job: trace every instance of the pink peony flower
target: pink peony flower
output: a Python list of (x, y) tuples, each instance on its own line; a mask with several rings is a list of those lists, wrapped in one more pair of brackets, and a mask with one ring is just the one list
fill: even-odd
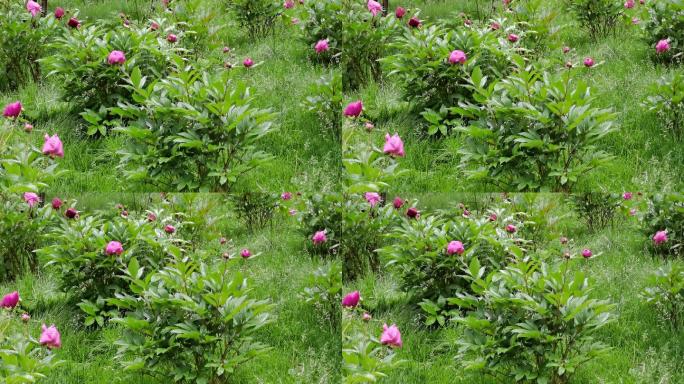
[(622, 196), (624, 200), (631, 200), (633, 196), (631, 192), (624, 192)]
[(28, 133), (32, 132), (33, 128), (34, 128), (32, 124), (28, 123), (27, 122), (24, 126), (24, 131)]
[(247, 248), (241, 250), (241, 256), (243, 259), (247, 259), (251, 257), (252, 255), (252, 254), (249, 249), (245, 249)]
[(21, 320), (25, 323), (27, 323), (30, 319), (31, 318), (29, 314), (27, 313), (23, 313), (21, 316)]
[(320, 40), (316, 43), (314, 48), (315, 48), (316, 53), (320, 54), (321, 53), (329, 50), (328, 39), (324, 39)]
[(450, 255), (456, 254), (461, 255), (464, 253), (465, 249), (462, 242), (458, 241), (452, 241), (448, 243), (447, 248), (447, 254)]
[(109, 65), (120, 64), (124, 64), (126, 60), (126, 58), (124, 52), (117, 50), (113, 50), (108, 56), (107, 60)]
[(624, 7), (627, 9), (632, 9), (635, 5), (635, 1), (633, 0), (628, 0), (624, 3)]
[(68, 208), (65, 212), (65, 216), (70, 219), (73, 219), (78, 217), (78, 212), (75, 208), (71, 207), (72, 208)]
[(23, 197), (24, 201), (32, 208), (35, 204), (40, 202), (41, 201), (39, 197), (36, 193), (30, 192), (24, 192)]
[(73, 17), (69, 19), (68, 23), (67, 23), (69, 27), (74, 28), (79, 28), (80, 26), (81, 25), (79, 20), (74, 17)]
[(375, 16), (379, 13), (382, 12), (382, 5), (376, 1), (372, 0), (368, 0), (367, 5), (368, 10), (372, 13), (373, 16)]
[(407, 210), (406, 215), (410, 218), (416, 218), (416, 219), (420, 217), (420, 212), (414, 207), (412, 207)]
[(281, 195), (281, 199), (286, 201), (291, 199), (292, 198), (292, 194), (289, 192), (283, 192)]
[(498, 22), (492, 22), (490, 25), (490, 29), (494, 31), (498, 30), (502, 27), (501, 26)]
[(656, 45), (656, 52), (659, 54), (661, 54), (668, 51), (671, 48), (667, 39), (664, 39), (659, 41), (658, 42)]
[(509, 34), (507, 38), (509, 42), (515, 43), (516, 42), (519, 40), (519, 36), (515, 34), (511, 33), (512, 34)]
[(457, 64), (457, 63), (461, 64), (465, 64), (467, 57), (465, 53), (463, 51), (459, 50), (455, 50), (450, 53), (448, 60), (450, 64)]
[(112, 255), (117, 254), (115, 255), (120, 255), (122, 254), (124, 250), (121, 243), (117, 241), (111, 241), (106, 245), (105, 252), (108, 255)]
[(291, 0), (285, 0), (283, 6), (286, 9), (290, 9), (294, 7), (294, 2)]
[(363, 105), (361, 100), (357, 100), (359, 101), (352, 102), (347, 105), (344, 110), (344, 115), (348, 117), (357, 117), (361, 114), (363, 109)]
[(393, 136), (386, 134), (385, 139), (385, 143), (383, 148), (383, 152), (392, 156), (403, 157), (405, 156), (404, 145), (399, 135), (395, 133)]
[(168, 234), (172, 234), (175, 233), (176, 229), (173, 225), (167, 225), (164, 227), (164, 231)]
[(18, 291), (14, 291), (10, 293), (5, 295), (0, 302), (0, 307), (7, 308), (11, 309), (16, 307), (18, 305), (19, 301), (19, 295)]
[(253, 66), (254, 64), (253, 60), (252, 59), (248, 57), (249, 58), (245, 58), (243, 62), (244, 67), (249, 68)]
[(56, 348), (61, 348), (61, 336), (59, 332), (56, 327), (52, 325), (48, 328), (44, 323), (42, 326), (42, 332), (39, 340), (40, 344), (46, 346), (51, 349)]
[(171, 33), (167, 35), (167, 41), (171, 43), (176, 43), (178, 39), (177, 35)]
[(327, 231), (323, 230), (322, 231), (318, 231), (312, 236), (312, 240), (314, 244), (315, 245), (319, 245), (326, 242), (327, 240), (326, 232)]
[(16, 101), (16, 102), (6, 105), (3, 111), (3, 116), (7, 118), (17, 118), (20, 114), (23, 109), (22, 105), (20, 101)]
[(395, 13), (395, 17), (399, 19), (403, 18), (404, 14), (405, 16), (406, 10), (402, 7), (400, 6), (396, 8)]
[(153, 21), (152, 21), (150, 25), (150, 30), (155, 31), (159, 29), (160, 27), (160, 26), (157, 22)]
[(54, 16), (56, 19), (60, 19), (64, 16), (65, 12), (63, 8), (59, 7), (57, 7), (54, 12)]
[(359, 291), (353, 291), (345, 296), (342, 301), (342, 305), (345, 307), (356, 307), (358, 304), (360, 299), (360, 295)]
[(31, 13), (32, 17), (35, 17), (38, 13), (42, 12), (42, 8), (41, 5), (36, 2), (32, 0), (29, 0), (26, 5), (27, 10)]
[(399, 209), (403, 206), (404, 202), (398, 195), (397, 197), (395, 197), (393, 201), (393, 205), (395, 209)]
[(591, 250), (589, 249), (584, 249), (581, 254), (586, 259), (590, 258), (593, 254)]
[(666, 230), (660, 230), (662, 231), (657, 231), (653, 237), (652, 238), (656, 246), (660, 245), (668, 241), (667, 232)]
[(584, 59), (583, 63), (587, 68), (593, 67), (594, 63), (594, 62), (593, 58), (589, 57), (588, 57)]
[(63, 145), (57, 134), (56, 134), (51, 137), (46, 134), (44, 137), (44, 144), (42, 148), (42, 153), (49, 156), (54, 157), (64, 157)]
[(370, 205), (372, 207), (374, 207), (377, 203), (381, 201), (381, 198), (379, 194), (375, 192), (366, 192), (364, 196), (367, 201)]
[(389, 345), (395, 347), (402, 347), (401, 333), (395, 324), (389, 327), (385, 323), (383, 326), (383, 332), (380, 339), (381, 343), (385, 345)]
[(371, 320), (372, 318), (372, 317), (369, 313), (365, 312), (364, 313), (362, 316), (363, 321), (367, 321), (366, 322)]
[(491, 213), (489, 217), (489, 221), (493, 221), (491, 222), (497, 221), (498, 217), (495, 213)]
[(506, 224), (505, 230), (510, 233), (514, 233), (518, 230), (517, 229), (514, 225), (510, 224), (508, 224), (507, 226)]
[(60, 209), (63, 203), (58, 197), (54, 197), (51, 203), (53, 209), (58, 210)]
[(410, 18), (408, 22), (408, 25), (413, 28), (419, 28), (421, 25), (421, 21), (415, 16), (414, 16)]

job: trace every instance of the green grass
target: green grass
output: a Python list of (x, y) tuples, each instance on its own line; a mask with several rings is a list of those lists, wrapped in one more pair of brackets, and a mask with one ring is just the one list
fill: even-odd
[[(231, 378), (231, 383), (339, 383), (339, 360), (340, 336), (328, 327), (326, 322), (320, 320), (315, 311), (299, 297), (306, 283), (306, 277), (324, 262), (306, 253), (301, 235), (294, 231), (294, 220), (275, 219), (264, 229), (251, 233), (245, 230), (242, 222), (236, 218), (223, 197), (216, 195), (200, 195), (195, 201), (213, 200), (220, 207), (212, 210), (211, 217), (204, 217), (210, 227), (203, 228), (202, 242), (194, 245), (199, 249), (212, 249), (211, 244), (217, 243), (219, 234), (231, 239), (238, 248), (244, 247), (263, 254), (240, 267), (247, 278), (254, 298), (271, 300), (275, 305), (273, 311), (276, 321), (270, 325), (261, 329), (256, 337), (259, 341), (274, 348), (268, 352), (241, 366)], [(60, 292), (50, 269), (42, 269), (38, 275), (26, 275), (14, 282), (0, 284), (0, 292), (20, 291), (23, 308), (28, 308), (32, 318), (29, 326), (33, 337), (38, 334), (42, 323), (55, 324), (61, 332), (63, 347), (55, 351), (57, 357), (65, 363), (50, 373), (49, 378), (39, 382), (44, 384), (95, 383), (166, 383), (122, 371), (118, 361), (114, 359), (116, 351), (115, 341), (120, 337), (121, 330), (113, 325), (100, 329), (84, 328), (79, 319), (79, 309), (66, 304), (66, 295)], [(145, 208), (150, 196), (123, 194), (87, 194), (80, 197), (79, 209), (88, 210), (110, 208), (116, 202), (123, 202), (133, 215), (136, 206)], [(214, 260), (207, 258), (206, 263), (221, 265), (221, 254), (216, 254)]]
[[(642, 33), (637, 26), (620, 26), (613, 35), (594, 41), (589, 39), (587, 33), (576, 24), (568, 12), (561, 12), (556, 25), (567, 25), (551, 41), (547, 50), (539, 53), (540, 57), (561, 57), (560, 47), (567, 45), (573, 48), (570, 58), (580, 66), (584, 57), (591, 56), (595, 61), (605, 63), (590, 70), (579, 68), (573, 70), (576, 77), (586, 80), (597, 98), (598, 106), (613, 109), (617, 114), (618, 131), (610, 135), (599, 143), (599, 147), (615, 156), (608, 164), (586, 175), (575, 187), (575, 191), (678, 188), (684, 181), (681, 173), (676, 170), (684, 165), (684, 153), (679, 149), (681, 145), (654, 115), (639, 105), (646, 98), (648, 87), (664, 74), (675, 69), (653, 64), (649, 57), (654, 48), (647, 45), (641, 37)], [(406, 156), (400, 164), (410, 171), (393, 186), (397, 190), (409, 192), (496, 191), (498, 187), (468, 180), (460, 166), (459, 150), (462, 138), (455, 134), (445, 138), (425, 138), (425, 123), (420, 115), (402, 100), (401, 91), (393, 82), (392, 76), (387, 76), (347, 96), (348, 100), (363, 99), (365, 107), (375, 124), (374, 142), (382, 143), (385, 132), (398, 133), (405, 142)], [(422, 2), (412, 1), (389, 4), (392, 11), (397, 5), (420, 9), (420, 18), (427, 22), (443, 19), (454, 20), (460, 12), (465, 12), (472, 19), (476, 19), (476, 1), (447, 0), (440, 2)], [(556, 0), (552, 3), (559, 7), (561, 2)]]
[[(593, 287), (593, 297), (607, 299), (616, 304), (617, 321), (600, 331), (597, 337), (612, 346), (612, 351), (606, 355), (582, 367), (571, 383), (684, 383), (684, 369), (680, 363), (684, 357), (684, 333), (672, 329), (638, 295), (647, 283), (647, 276), (666, 263), (664, 259), (649, 254), (646, 246), (649, 239), (640, 232), (636, 219), (617, 217), (612, 224), (592, 233), (561, 195), (536, 195), (536, 208), (551, 204), (555, 206), (545, 218), (550, 221), (544, 230), (546, 240), (538, 248), (550, 250), (562, 235), (574, 240), (577, 249), (588, 248), (601, 255), (587, 262), (580, 260), (572, 266), (587, 273)], [(396, 323), (401, 331), (404, 344), (396, 358), (407, 360), (406, 364), (390, 373), (385, 383), (495, 383), (489, 379), (461, 370), (455, 357), (457, 349), (455, 341), (461, 331), (459, 326), (451, 324), (439, 329), (425, 327), (419, 314), (421, 311), (400, 288), (392, 269), (388, 269), (379, 274), (370, 274), (345, 286), (345, 293), (357, 289), (361, 292), (364, 307), (374, 316), (369, 325), (379, 337), (383, 323)], [(493, 196), (470, 194), (430, 194), (422, 198), (419, 208), (424, 211), (454, 207), (458, 202), (466, 202), (470, 208), (479, 202), (485, 208)], [(471, 214), (477, 214), (472, 207)]]

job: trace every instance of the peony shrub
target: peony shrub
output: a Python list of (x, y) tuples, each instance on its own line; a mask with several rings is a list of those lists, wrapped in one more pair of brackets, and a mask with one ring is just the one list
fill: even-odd
[(565, 4), (568, 10), (573, 14), (580, 25), (586, 29), (592, 39), (603, 37), (614, 31), (618, 24), (623, 11), (623, 4), (621, 0), (565, 0)]
[(654, 112), (659, 119), (663, 124), (665, 129), (671, 132), (680, 140), (684, 135), (684, 71), (673, 71), (673, 72), (660, 78), (656, 83), (651, 85), (649, 89), (649, 95), (643, 103), (643, 106), (648, 110)]
[(645, 302), (655, 309), (659, 316), (670, 324), (674, 329), (678, 329), (684, 326), (684, 266), (679, 262), (674, 262), (660, 268), (648, 277), (647, 285), (642, 292), (641, 295)]
[(342, 263), (338, 260), (334, 260), (329, 263), (319, 268), (308, 276), (306, 285), (301, 295), (304, 301), (308, 304), (314, 307), (316, 311), (320, 314), (323, 320), (329, 324), (331, 329), (335, 330), (339, 329), (341, 319), (340, 314), (341, 308), (340, 304), (342, 296)]
[(684, 3), (678, 0), (658, 0), (658, 1), (648, 1), (649, 18), (645, 25), (644, 30), (646, 33), (646, 41), (651, 50), (651, 56), (655, 62), (672, 63), (679, 63), (684, 61)]
[(258, 300), (253, 298), (246, 278), (232, 266), (238, 259), (225, 260), (223, 265), (210, 265), (175, 256), (168, 265), (157, 270), (146, 271), (136, 257), (131, 257), (123, 269), (129, 288), (121, 291), (107, 301), (108, 305), (115, 305), (124, 315), (111, 320), (123, 328), (122, 337), (116, 342), (119, 347), (117, 356), (123, 363), (126, 369), (152, 376), (167, 377), (173, 383), (218, 383), (227, 381), (241, 365), (267, 351), (269, 347), (255, 339), (255, 333), (274, 321), (270, 312), (274, 306), (267, 300)]
[(120, 151), (120, 167), (128, 180), (162, 186), (168, 190), (225, 192), (230, 190), (242, 176), (270, 160), (271, 156), (258, 147), (261, 139), (274, 130), (272, 121), (274, 116), (270, 111), (254, 107), (251, 91), (244, 84), (231, 81), (228, 71), (206, 76), (202, 68), (187, 67), (181, 72), (160, 80), (153, 80), (143, 76), (143, 71), (137, 68), (132, 71), (127, 88), (134, 96), (132, 102), (119, 102), (119, 107), (112, 109), (126, 122), (125, 126), (115, 129), (131, 139), (129, 147)]
[(255, 38), (264, 36), (272, 32), (275, 25), (276, 20), (281, 13), (281, 6), (279, 2), (275, 0), (226, 0), (229, 10), (241, 27), (245, 29), (251, 38)]
[(684, 195), (680, 193), (659, 193), (654, 195), (649, 199), (647, 209), (643, 216), (642, 221), (641, 230), (647, 243), (647, 247), (651, 252), (655, 254), (679, 256), (684, 254)]
[(569, 383), (578, 370), (587, 362), (609, 353), (610, 348), (599, 340), (596, 335), (599, 330), (615, 320), (615, 305), (606, 300), (594, 299), (588, 277), (582, 271), (569, 271), (569, 261), (559, 265), (552, 265), (529, 259), (519, 259), (504, 268), (486, 274), (479, 268), (468, 268), (466, 277), (473, 290), (472, 294), (460, 293), (448, 299), (465, 310), (466, 314), (457, 316), (453, 320), (465, 328), (457, 341), (459, 348), (456, 358), (463, 367), (496, 377), (507, 382), (524, 382)]

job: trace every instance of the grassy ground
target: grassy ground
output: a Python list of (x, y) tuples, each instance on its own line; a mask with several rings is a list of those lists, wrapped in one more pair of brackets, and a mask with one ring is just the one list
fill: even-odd
[[(576, 215), (561, 195), (539, 195), (536, 206), (554, 206), (547, 216), (548, 223), (541, 249), (557, 244), (559, 236), (566, 236), (574, 241), (578, 248), (589, 248), (602, 255), (586, 263), (577, 263), (573, 266), (586, 272), (594, 286), (593, 297), (607, 299), (616, 304), (617, 321), (601, 331), (597, 336), (614, 348), (608, 355), (592, 362), (582, 368), (572, 382), (579, 383), (684, 383), (684, 369), (680, 363), (684, 357), (684, 334), (672, 330), (638, 295), (645, 286), (647, 276), (667, 262), (661, 258), (651, 256), (646, 250), (647, 238), (639, 232), (634, 219), (618, 218), (607, 227), (591, 233), (581, 218)], [(404, 344), (396, 356), (409, 362), (391, 373), (386, 383), (495, 383), (486, 378), (461, 371), (454, 357), (456, 349), (455, 340), (460, 331), (460, 327), (451, 325), (441, 329), (425, 328), (419, 315), (420, 311), (399, 288), (399, 282), (389, 269), (378, 275), (370, 275), (344, 288), (346, 292), (358, 289), (373, 317), (370, 326), (379, 336), (383, 323), (396, 323), (401, 331)], [(459, 201), (485, 202), (487, 196), (467, 195), (432, 194), (421, 198), (420, 211), (454, 207)]]
[[(657, 185), (657, 189), (682, 185), (682, 174), (676, 170), (684, 164), (684, 153), (677, 149), (681, 146), (653, 115), (638, 105), (645, 99), (648, 87), (664, 74), (674, 69), (654, 65), (648, 57), (654, 47), (647, 46), (637, 26), (620, 26), (615, 34), (595, 41), (590, 40), (586, 32), (574, 23), (568, 12), (561, 12), (556, 25), (566, 25), (553, 39), (548, 50), (539, 55), (560, 57), (560, 47), (567, 45), (573, 48), (572, 54), (576, 64), (589, 55), (597, 62), (606, 62), (590, 70), (576, 70), (575, 74), (589, 83), (600, 107), (610, 107), (616, 112), (619, 130), (603, 140), (599, 146), (616, 157), (606, 165), (589, 174), (576, 186), (575, 191), (642, 189)], [(405, 142), (406, 156), (401, 165), (410, 170), (395, 186), (398, 190), (418, 192), (479, 191), (492, 191), (495, 187), (466, 181), (458, 166), (460, 161), (458, 153), (462, 139), (457, 134), (444, 139), (425, 139), (421, 126), (425, 124), (421, 116), (410, 110), (390, 76), (346, 96), (348, 100), (362, 99), (366, 108), (380, 117), (375, 123), (375, 142), (381, 142), (385, 132), (398, 132)], [(421, 9), (420, 18), (428, 22), (440, 19), (455, 19), (460, 12), (466, 12), (471, 19), (476, 19), (476, 1), (447, 0), (439, 2), (407, 1), (390, 3), (391, 11), (398, 5)], [(552, 0), (553, 4), (560, 6), (561, 0)]]
[[(339, 383), (339, 361), (340, 339), (299, 296), (306, 283), (306, 277), (323, 263), (317, 258), (313, 258), (305, 251), (302, 237), (293, 230), (294, 220), (275, 220), (267, 228), (251, 233), (245, 230), (244, 224), (232, 214), (222, 197), (203, 195), (199, 199), (219, 199), (220, 205), (206, 219), (211, 227), (201, 231), (224, 236), (233, 240), (236, 247), (244, 247), (263, 254), (249, 262), (243, 271), (248, 279), (255, 298), (273, 300), (276, 321), (258, 332), (257, 340), (273, 347), (271, 351), (241, 366), (231, 378), (232, 383)], [(80, 310), (65, 304), (65, 295), (59, 292), (56, 283), (49, 270), (44, 270), (36, 276), (28, 275), (13, 283), (0, 284), (0, 292), (20, 291), (24, 305), (31, 309), (32, 319), (30, 325), (32, 334), (37, 334), (42, 323), (55, 324), (61, 332), (63, 347), (55, 352), (57, 357), (66, 362), (50, 373), (49, 378), (40, 382), (55, 384), (87, 383), (91, 384), (130, 383), (134, 384), (163, 383), (149, 378), (123, 372), (114, 357), (116, 350), (114, 343), (120, 335), (120, 328), (109, 326), (99, 330), (83, 327), (77, 318)], [(136, 206), (143, 207), (148, 197), (127, 195), (90, 194), (79, 196), (81, 210), (109, 208), (116, 202), (124, 202), (132, 215)], [(196, 244), (198, 249), (209, 249), (209, 245), (218, 241), (217, 237), (209, 236), (200, 244)], [(220, 264), (220, 255), (216, 255), (216, 262)]]
[[(273, 161), (249, 174), (236, 185), (234, 190), (252, 190), (256, 187), (271, 191), (290, 188), (304, 178), (328, 183), (340, 169), (340, 145), (334, 135), (320, 127), (315, 116), (304, 111), (300, 104), (306, 97), (309, 86), (330, 69), (315, 65), (306, 58), (309, 48), (297, 36), (296, 25), (277, 24), (274, 34), (262, 39), (249, 39), (225, 10), (215, 22), (222, 27), (209, 45), (209, 51), (198, 53), (202, 56), (214, 58), (222, 64), (221, 50), (225, 45), (230, 47), (236, 60), (241, 62), (246, 56), (264, 64), (247, 71), (236, 70), (236, 77), (251, 87), (257, 105), (262, 108), (269, 108), (278, 113), (275, 132), (267, 136), (260, 144), (260, 148), (276, 157)], [(57, 133), (64, 143), (65, 157), (60, 163), (60, 168), (70, 170), (69, 175), (51, 184), (51, 190), (74, 192), (155, 191), (156, 187), (149, 185), (128, 185), (113, 171), (118, 163), (117, 151), (125, 146), (124, 137), (113, 135), (97, 139), (85, 137), (80, 111), (61, 101), (59, 88), (49, 80), (41, 84), (32, 84), (14, 92), (0, 94), (0, 105), (19, 99), (35, 118), (34, 125), (37, 132), (47, 131)], [(79, 18), (86, 21), (101, 18), (117, 19), (120, 12), (126, 13), (133, 20), (149, 11), (149, 1), (119, 1), (93, 2), (80, 0), (61, 1), (58, 6), (80, 10)], [(26, 134), (18, 130), (13, 140), (28, 141), (42, 146), (42, 134)], [(50, 2), (52, 8), (59, 4)], [(225, 8), (225, 4), (218, 2), (219, 6)]]

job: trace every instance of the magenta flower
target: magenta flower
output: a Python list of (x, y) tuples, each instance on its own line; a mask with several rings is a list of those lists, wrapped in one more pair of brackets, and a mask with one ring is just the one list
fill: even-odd
[(385, 143), (383, 148), (383, 152), (392, 156), (403, 157), (405, 156), (404, 145), (399, 135), (395, 133), (393, 136), (386, 134), (385, 139)]
[(490, 25), (490, 29), (494, 31), (498, 30), (502, 27), (501, 26), (498, 22), (492, 22)]
[(586, 259), (590, 258), (593, 254), (591, 250), (589, 249), (584, 249), (581, 254)]
[(447, 248), (447, 254), (450, 255), (456, 254), (461, 255), (464, 253), (465, 249), (462, 242), (458, 241), (452, 241), (448, 243)]
[(291, 199), (292, 198), (292, 194), (289, 192), (283, 192), (281, 195), (281, 199), (286, 201)]
[(57, 7), (54, 12), (54, 16), (56, 19), (60, 19), (64, 16), (65, 12), (63, 8), (59, 7)]
[(108, 255), (112, 255), (117, 254), (115, 255), (120, 255), (122, 254), (124, 250), (121, 243), (117, 241), (111, 241), (106, 245), (105, 249), (105, 253)]
[(32, 17), (36, 17), (34, 16), (42, 11), (42, 9), (41, 5), (34, 1), (33, 0), (29, 0), (26, 5), (27, 10), (31, 13)]
[(506, 224), (505, 230), (510, 233), (514, 233), (518, 230), (517, 229), (514, 225), (510, 224), (508, 224), (507, 226)]
[(0, 307), (7, 308), (11, 309), (17, 306), (19, 302), (19, 296), (18, 291), (15, 291), (5, 295), (0, 302)]
[(283, 7), (286, 9), (290, 9), (294, 7), (294, 2), (291, 0), (285, 0)]
[(61, 348), (61, 336), (59, 332), (56, 327), (52, 325), (48, 328), (44, 323), (42, 326), (42, 332), (39, 340), (40, 344), (46, 346), (51, 349), (56, 348)]
[(78, 212), (75, 208), (71, 207), (72, 208), (68, 208), (65, 212), (65, 216), (70, 219), (73, 219), (78, 217)]
[(419, 28), (421, 25), (421, 21), (415, 16), (414, 16), (410, 18), (408, 22), (408, 25), (413, 28)]
[(498, 217), (495, 213), (491, 213), (489, 217), (489, 221), (493, 221), (491, 222), (497, 221)]
[(659, 54), (661, 54), (668, 51), (671, 48), (667, 39), (664, 39), (659, 41), (658, 42), (656, 45), (656, 52)]
[(42, 148), (42, 153), (49, 156), (54, 157), (64, 157), (63, 147), (62, 143), (57, 134), (53, 135), (51, 138), (47, 133), (44, 137), (44, 144)]
[(398, 195), (397, 197), (395, 197), (393, 201), (393, 205), (395, 209), (399, 209), (403, 206), (404, 202)]
[(321, 40), (320, 40), (316, 43), (314, 48), (315, 48), (316, 53), (320, 54), (321, 53), (329, 50), (329, 48), (328, 39), (323, 39)]
[(24, 201), (32, 208), (35, 204), (40, 202), (41, 201), (39, 197), (36, 193), (30, 192), (24, 192), (23, 197)]
[(160, 26), (157, 22), (153, 21), (152, 21), (150, 25), (150, 29), (153, 31), (154, 31), (158, 30)]
[(51, 203), (53, 209), (58, 210), (60, 209), (63, 203), (62, 200), (57, 197), (54, 197)]
[(667, 232), (666, 230), (660, 230), (662, 231), (657, 231), (655, 235), (652, 238), (656, 246), (660, 245), (668, 241)]
[(252, 255), (252, 254), (249, 249), (245, 249), (247, 248), (241, 250), (241, 256), (243, 259), (247, 259), (251, 257)]
[(465, 64), (467, 57), (465, 53), (463, 51), (459, 50), (455, 50), (450, 53), (448, 60), (450, 64), (457, 64), (457, 63), (461, 64)]
[(108, 56), (107, 60), (109, 65), (120, 64), (124, 64), (126, 60), (126, 58), (124, 52), (117, 50), (113, 50)]
[(515, 43), (516, 42), (519, 40), (519, 36), (515, 34), (511, 33), (512, 34), (509, 34), (507, 38), (509, 42)]
[(583, 63), (587, 68), (593, 67), (594, 63), (594, 62), (593, 58), (589, 57), (588, 57), (584, 59)]
[(360, 299), (360, 295), (359, 291), (353, 291), (345, 296), (342, 301), (342, 305), (345, 307), (356, 307), (358, 304)]
[(382, 5), (376, 1), (372, 0), (368, 0), (367, 5), (368, 10), (372, 13), (373, 16), (375, 16), (379, 13), (382, 12)]
[(631, 192), (624, 192), (622, 196), (624, 200), (631, 200), (633, 196)]
[(312, 236), (312, 240), (315, 246), (326, 242), (327, 240), (326, 232), (327, 231), (323, 230), (322, 231), (318, 231)]
[(383, 332), (381, 336), (380, 341), (382, 344), (400, 348), (402, 345), (401, 334), (397, 326), (394, 324), (388, 328), (387, 324), (383, 324)]
[(413, 207), (411, 207), (407, 210), (406, 215), (410, 218), (414, 218), (416, 219), (420, 217), (420, 213), (417, 208)]
[(344, 115), (348, 117), (359, 117), (362, 112), (363, 108), (363, 104), (361, 100), (360, 100), (349, 103), (345, 108), (344, 111)]
[(167, 225), (164, 227), (164, 231), (168, 234), (173, 234), (176, 230), (176, 228), (172, 225)]
[(379, 194), (375, 192), (366, 192), (364, 196), (367, 201), (370, 205), (372, 207), (374, 207), (377, 203), (381, 201), (381, 198)]
[(74, 28), (79, 28), (80, 26), (81, 25), (79, 20), (74, 17), (70, 18), (67, 24), (69, 27)]
[(254, 64), (253, 60), (252, 59), (248, 57), (249, 58), (245, 58), (243, 62), (244, 67), (249, 68), (253, 66)]
[(21, 103), (20, 101), (16, 101), (16, 102), (6, 105), (3, 111), (3, 116), (7, 118), (17, 118), (20, 114), (23, 108)]
[(406, 10), (402, 7), (400, 6), (396, 8), (395, 13), (395, 17), (399, 19), (403, 18), (404, 14), (405, 16)]
[(632, 9), (635, 5), (635, 1), (633, 0), (628, 0), (624, 3), (624, 7), (627, 9)]
[(177, 35), (171, 33), (167, 35), (167, 41), (171, 43), (176, 43), (178, 39)]

